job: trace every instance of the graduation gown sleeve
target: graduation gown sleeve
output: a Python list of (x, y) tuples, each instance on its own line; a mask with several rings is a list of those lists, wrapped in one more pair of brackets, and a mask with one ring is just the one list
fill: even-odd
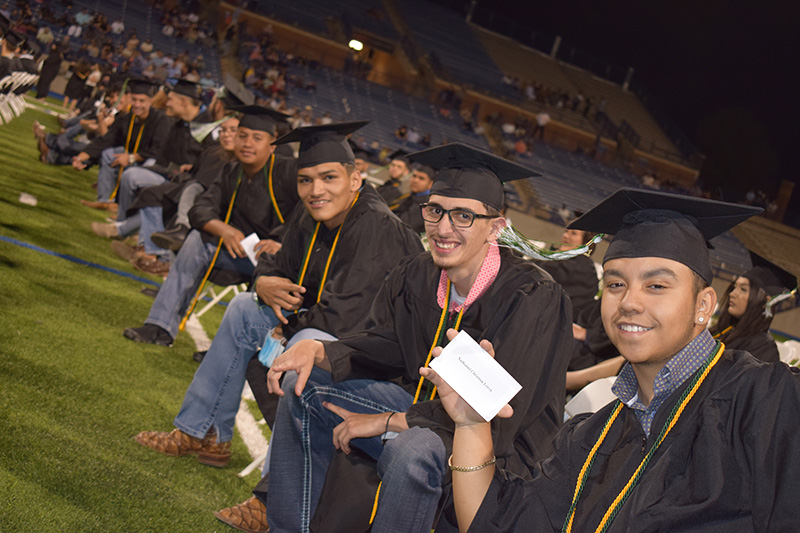
[(780, 358), (776, 343), (774, 339), (769, 332), (763, 332), (752, 335), (738, 338), (726, 343), (726, 348), (746, 351), (753, 355), (755, 358), (765, 362), (772, 363), (779, 361)]

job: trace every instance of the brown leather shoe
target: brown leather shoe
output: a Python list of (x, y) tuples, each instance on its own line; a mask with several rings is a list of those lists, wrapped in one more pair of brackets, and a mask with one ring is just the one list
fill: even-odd
[(144, 247), (143, 245), (132, 246), (121, 241), (113, 241), (111, 244), (111, 250), (116, 256), (124, 260), (129, 261), (137, 258), (145, 254)]
[(189, 454), (197, 454), (199, 462), (206, 465), (218, 467), (223, 467), (228, 464), (231, 454), (231, 441), (216, 443), (216, 435), (210, 431), (203, 440), (191, 436), (175, 428), (171, 433), (148, 431), (144, 431), (135, 436), (135, 440), (140, 444), (167, 455), (177, 457)]
[(169, 272), (170, 268), (170, 263), (159, 260), (153, 256), (144, 254), (130, 260), (134, 267), (144, 272), (157, 275), (162, 275), (166, 276)]
[(107, 210), (116, 213), (118, 210), (118, 204), (114, 202), (105, 202), (97, 201), (81, 200), (80, 203), (85, 206), (95, 209), (102, 210)]
[(244, 531), (254, 533), (261, 533), (269, 531), (266, 514), (266, 509), (263, 503), (256, 497), (254, 496), (246, 501), (238, 505), (220, 510), (214, 513), (215, 517), (221, 521), (234, 528)]

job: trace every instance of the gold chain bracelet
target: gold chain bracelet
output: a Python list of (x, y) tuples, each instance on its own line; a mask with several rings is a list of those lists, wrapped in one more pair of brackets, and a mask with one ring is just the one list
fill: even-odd
[(480, 470), (488, 466), (492, 465), (496, 463), (496, 457), (494, 456), (489, 460), (481, 465), (475, 466), (466, 467), (456, 466), (452, 464), (452, 453), (448, 459), (448, 465), (451, 471), (466, 472), (472, 472)]

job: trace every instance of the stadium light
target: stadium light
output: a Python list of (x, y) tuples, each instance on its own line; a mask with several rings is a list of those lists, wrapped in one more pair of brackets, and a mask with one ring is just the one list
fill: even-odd
[(357, 51), (361, 51), (363, 48), (363, 43), (360, 41), (356, 39), (352, 39), (349, 43), (349, 47), (354, 50)]

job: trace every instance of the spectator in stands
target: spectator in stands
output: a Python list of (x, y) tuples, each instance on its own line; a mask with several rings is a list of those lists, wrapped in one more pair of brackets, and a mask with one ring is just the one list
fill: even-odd
[(173, 36), (173, 35), (175, 31), (174, 27), (168, 22), (162, 26), (162, 30), (161, 31), (163, 35), (169, 37)]
[(42, 65), (38, 84), (36, 97), (43, 102), (48, 95), (52, 83), (59, 71), (64, 57), (61, 51), (61, 45), (57, 42), (53, 42), (48, 48), (47, 56)]
[(91, 22), (93, 17), (90, 13), (88, 8), (85, 8), (79, 12), (75, 17), (75, 22), (81, 26), (86, 26)]
[(778, 297), (785, 294), (797, 287), (797, 280), (795, 276), (771, 262), (751, 252), (753, 267), (733, 281), (726, 290), (720, 302), (720, 315), (715, 325), (710, 328), (712, 334), (725, 344), (727, 348), (747, 351), (760, 360), (771, 363), (779, 361), (779, 355), (775, 341), (769, 332), (774, 312), (772, 308)]
[(68, 37), (79, 38), (83, 32), (83, 28), (81, 24), (79, 24), (76, 20), (72, 20), (69, 25), (67, 33)]
[(408, 130), (407, 126), (404, 124), (399, 126), (395, 132), (395, 136), (399, 139), (401, 140), (405, 140), (407, 136)]
[(43, 25), (39, 30), (37, 34), (36, 38), (42, 45), (46, 46), (53, 42), (54, 38), (55, 38), (49, 26)]
[(117, 35), (121, 35), (125, 30), (125, 26), (124, 22), (122, 18), (121, 18), (114, 21), (111, 25), (111, 32)]
[(148, 55), (148, 57), (153, 52), (154, 48), (154, 46), (151, 38), (148, 38), (140, 44), (140, 51), (144, 54)]
[(400, 200), (397, 206), (393, 211), (397, 216), (418, 234), (424, 232), (425, 227), (421, 212), (421, 206), (428, 200), (435, 173), (433, 169), (425, 165), (415, 165), (412, 171), (409, 181), (410, 194)]
[(799, 376), (782, 365), (763, 364), (744, 351), (725, 349), (705, 330), (716, 302), (706, 241), (756, 212), (752, 208), (643, 191), (629, 200), (617, 193), (584, 216), (578, 227), (616, 234), (604, 259), (606, 269), (602, 316), (618, 348), (629, 361), (617, 380), (613, 391), (619, 399), (592, 415), (576, 417), (558, 434), (554, 456), (535, 468), (533, 481), (520, 480), (487, 462), (488, 468), (469, 468), (493, 456), (489, 426), (429, 369), (422, 372), (439, 386), (443, 405), (456, 424), (451, 464), (455, 466), (456, 510), (462, 530), (512, 530), (526, 523), (550, 530), (593, 527), (623, 531), (658, 529), (667, 521), (672, 529), (739, 531), (757, 529), (764, 523), (769, 530), (792, 530), (797, 526), (794, 481), (800, 473), (797, 454), (776, 452), (800, 447), (794, 408), (800, 401)]
[[(228, 462), (235, 415), (238, 409), (248, 363), (270, 339), (284, 337), (336, 338), (365, 325), (375, 286), (404, 256), (422, 251), (420, 241), (391, 214), (369, 184), (363, 184), (353, 167), (353, 156), (342, 134), (364, 123), (337, 124), (290, 134), (286, 139), (301, 140), (296, 189), (302, 200), (288, 220), (285, 244), (274, 256), (261, 256), (256, 270), (254, 291), (238, 295), (230, 304), (212, 344), (186, 393), (182, 407), (174, 422), (177, 429), (170, 433), (142, 432), (135, 438), (140, 444), (171, 455), (197, 453), (200, 463), (221, 466)], [(306, 247), (313, 239), (320, 252), (306, 255)], [(316, 204), (323, 196), (330, 202), (321, 208)]]
[[(235, 273), (242, 279), (252, 276), (254, 268), (241, 243), (245, 236), (255, 233), (260, 239), (254, 250), (256, 258), (263, 253), (273, 254), (280, 249), (281, 226), (297, 200), (294, 184), (296, 166), (293, 160), (273, 156), (275, 124), (271, 109), (247, 107), (237, 130), (235, 150), (239, 163), (225, 174), (224, 178), (214, 182), (208, 192), (197, 200), (189, 215), (194, 231), (187, 237), (164, 284), (154, 302), (144, 326), (125, 329), (124, 336), (134, 341), (171, 347), (178, 332), (179, 325), (215, 255), (215, 249), (221, 248), (214, 268)], [(226, 215), (233, 204), (230, 216)]]
[(149, 159), (155, 160), (158, 156), (166, 143), (169, 132), (169, 122), (162, 111), (151, 108), (152, 100), (158, 89), (156, 85), (145, 80), (134, 80), (128, 84), (131, 112), (124, 112), (118, 115), (106, 134), (96, 139), (74, 157), (72, 165), (76, 169), (85, 169), (91, 161), (98, 161), (100, 165), (97, 178), (97, 199), (93, 201), (80, 200), (83, 205), (96, 209), (117, 210), (115, 199), (123, 169), (140, 165)]
[[(275, 360), (268, 375), (269, 388), (281, 395), (272, 439), (267, 513), (270, 526), (281, 531), (296, 531), (312, 519), (326, 478), (336, 488), (346, 480), (328, 469), (335, 447), (349, 454), (356, 447), (376, 461), (382, 479), (373, 530), (430, 531), (446, 480), (446, 465), (452, 427), (437, 406), (434, 391), (418, 378), (419, 367), (427, 364), (424, 354), (444, 340), (435, 329), (446, 317), (479, 338), (489, 338), (506, 346), (498, 350), (498, 361), (525, 386), (514, 400), (520, 415), (493, 428), (501, 463), (523, 476), (534, 461), (550, 452), (550, 439), (559, 426), (564, 394), (557, 376), (565, 372), (568, 355), (563, 339), (570, 325), (569, 304), (562, 291), (541, 270), (492, 244), (502, 225), (503, 189), (500, 179), (523, 178), (531, 171), (463, 145), (449, 145), (414, 155), (419, 163), (439, 168), (424, 217), (432, 252), (404, 260), (386, 279), (373, 304), (369, 329), (329, 343), (307, 340), (299, 342)], [(333, 506), (333, 512), (361, 516), (365, 526), (375, 497), (356, 503), (349, 492), (347, 508)], [(447, 507), (439, 521), (456, 523)]]
[(533, 140), (538, 136), (542, 140), (544, 140), (544, 133), (546, 126), (550, 123), (551, 119), (550, 115), (545, 111), (543, 110), (536, 114), (535, 121), (535, 128), (532, 137)]

